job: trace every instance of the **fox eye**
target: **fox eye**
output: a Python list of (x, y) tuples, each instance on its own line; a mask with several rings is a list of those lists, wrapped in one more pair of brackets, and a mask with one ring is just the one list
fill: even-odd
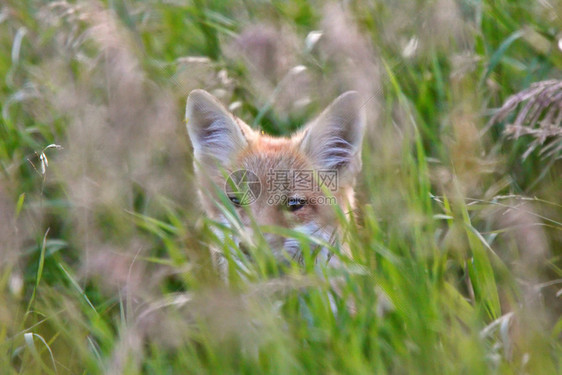
[(293, 212), (298, 210), (302, 208), (306, 205), (307, 202), (305, 198), (293, 197), (295, 198), (289, 198), (287, 202), (287, 207), (289, 211)]
[(228, 196), (228, 197), (232, 203), (236, 206), (240, 206), (240, 204), (241, 202), (239, 198), (235, 196)]

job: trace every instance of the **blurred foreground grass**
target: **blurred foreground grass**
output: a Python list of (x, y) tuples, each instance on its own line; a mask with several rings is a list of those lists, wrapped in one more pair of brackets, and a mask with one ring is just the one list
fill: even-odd
[[(544, 79), (561, 79), (562, 4), (558, 1), (351, 1), (327, 3), (316, 1), (85, 1), (4, 0), (0, 5), (0, 365), (1, 374), (189, 373), (544, 374), (562, 373), (562, 169), (559, 152), (545, 157), (541, 150), (562, 143), (562, 137), (548, 137), (542, 145), (522, 158), (534, 139), (506, 137), (504, 130), (524, 104), (500, 123), (487, 123), (506, 98)], [(187, 92), (201, 87), (215, 94), (240, 117), (272, 134), (289, 134), (344, 90), (357, 89), (365, 98), (369, 121), (362, 176), (357, 191), (360, 204), (355, 221), (344, 224), (354, 257), (344, 271), (324, 270), (329, 276), (342, 278), (341, 295), (332, 295), (325, 278), (312, 267), (289, 267), (283, 276), (271, 275), (264, 263), (250, 264), (243, 281), (234, 273), (227, 288), (209, 265), (208, 244), (220, 245), (198, 207), (192, 175), (190, 148), (182, 118)]]

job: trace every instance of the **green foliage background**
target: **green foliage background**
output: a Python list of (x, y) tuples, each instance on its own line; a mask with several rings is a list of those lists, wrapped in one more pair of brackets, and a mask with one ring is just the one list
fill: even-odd
[[(72, 1), (4, 0), (0, 5), (0, 363), (1, 374), (181, 374), (185, 373), (520, 374), (561, 374), (562, 185), (560, 156), (544, 159), (538, 149), (523, 160), (530, 138), (508, 139), (502, 132), (517, 111), (503, 123), (487, 123), (494, 112), (508, 97), (543, 79), (561, 79), (562, 4), (557, 0), (529, 1), (440, 0), (428, 1), (231, 1), (206, 0)], [(269, 133), (287, 136), (344, 90), (358, 89), (364, 98), (370, 122), (363, 151), (363, 172), (357, 188), (359, 206), (352, 222), (342, 221), (353, 256), (342, 270), (317, 269), (311, 260), (277, 272), (267, 251), (253, 249), (255, 261), (240, 270), (232, 263), (228, 287), (212, 268), (208, 253), (209, 245), (229, 247), (216, 237), (216, 224), (201, 215), (193, 179), (191, 152), (183, 119), (183, 107), (189, 90), (202, 87), (219, 97), (237, 116)], [(339, 280), (339, 293), (334, 293), (328, 280)]]

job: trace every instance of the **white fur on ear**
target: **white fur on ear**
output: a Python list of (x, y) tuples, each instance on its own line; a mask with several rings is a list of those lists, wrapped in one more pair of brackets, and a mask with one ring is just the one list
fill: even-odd
[(353, 176), (358, 173), (361, 167), (360, 154), (366, 120), (359, 94), (354, 91), (348, 91), (340, 96), (315, 120), (305, 128), (300, 148), (317, 164), (317, 168), (340, 171), (344, 177), (349, 175)]
[(208, 164), (213, 161), (217, 161), (225, 165), (232, 160), (231, 157), (245, 147), (248, 143), (240, 125), (239, 125), (234, 117), (214, 96), (203, 90), (198, 89), (192, 91), (188, 97), (186, 105), (186, 115), (185, 119), (188, 133), (193, 146), (195, 159), (199, 162)]

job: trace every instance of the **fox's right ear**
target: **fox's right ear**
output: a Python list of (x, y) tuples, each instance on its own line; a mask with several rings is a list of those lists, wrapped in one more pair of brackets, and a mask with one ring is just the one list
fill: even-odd
[(241, 151), (248, 144), (248, 140), (245, 134), (252, 131), (247, 125), (239, 123), (235, 117), (213, 96), (204, 90), (197, 89), (192, 91), (188, 97), (186, 105), (186, 115), (185, 119), (188, 133), (194, 149), (195, 160), (200, 163), (209, 166), (218, 163), (224, 166), (228, 165), (234, 155)]
[(361, 168), (361, 146), (366, 124), (365, 111), (359, 94), (354, 91), (348, 91), (340, 96), (315, 120), (304, 129), (303, 135), (300, 145), (301, 149), (311, 158), (319, 169), (332, 170), (338, 171), (340, 178), (345, 179), (355, 177)]

